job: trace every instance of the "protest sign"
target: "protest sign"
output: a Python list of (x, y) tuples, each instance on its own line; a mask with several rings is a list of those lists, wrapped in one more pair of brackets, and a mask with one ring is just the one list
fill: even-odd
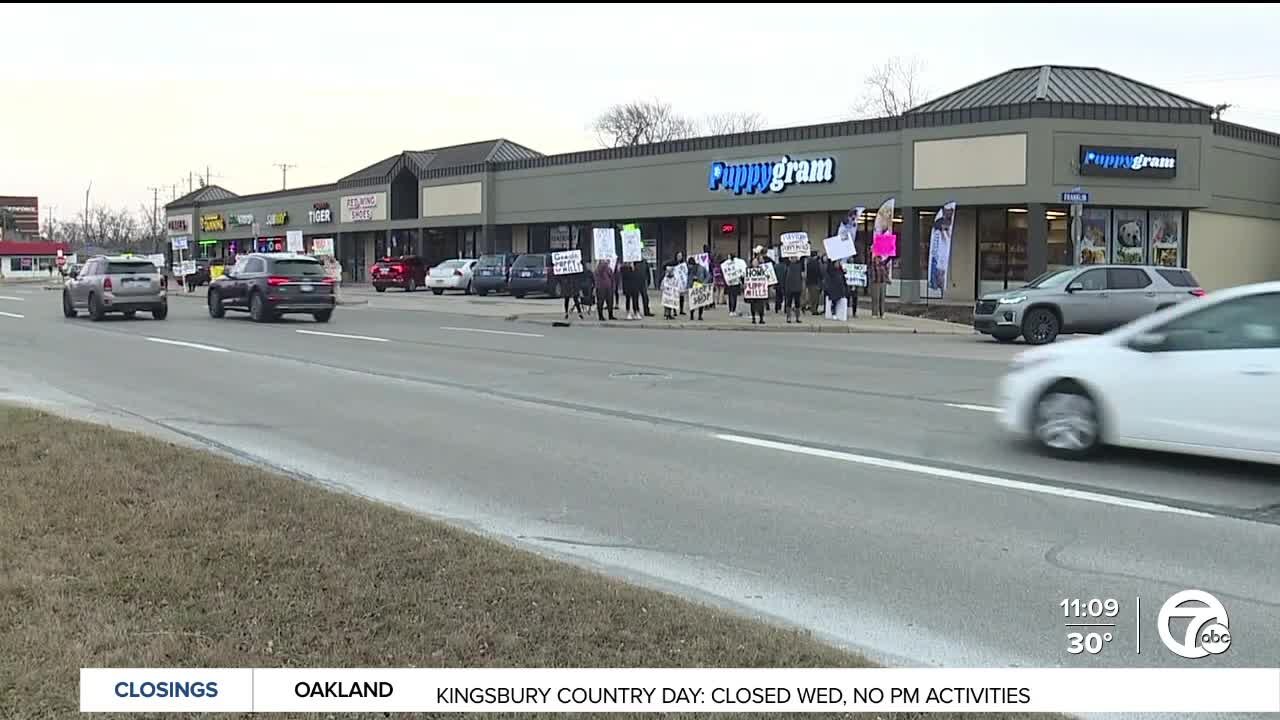
[(189, 236), (180, 236), (171, 238), (171, 245), (174, 250), (187, 250), (189, 246)]
[(334, 256), (333, 238), (313, 238), (312, 243), (312, 254), (316, 256)]
[(810, 255), (810, 246), (807, 233), (803, 232), (790, 232), (781, 235), (781, 253), (782, 257), (796, 258)]
[(675, 310), (679, 310), (681, 290), (674, 279), (664, 280), (662, 291), (662, 304), (664, 308)]
[(736, 284), (740, 282), (745, 275), (745, 264), (741, 264), (741, 260), (732, 259), (724, 261), (721, 265), (721, 268), (726, 284)]
[(778, 281), (777, 279), (775, 270), (772, 263), (764, 263), (761, 267), (767, 278), (767, 285), (770, 286), (776, 285)]
[(186, 260), (174, 264), (174, 268), (175, 274), (179, 277), (184, 277), (196, 274), (197, 270), (195, 260)]
[(595, 228), (593, 232), (594, 234), (594, 258), (597, 260), (608, 260), (612, 267), (617, 256), (616, 251), (615, 230), (612, 228)]
[(893, 233), (883, 233), (875, 236), (873, 242), (872, 255), (879, 257), (892, 258), (897, 256), (897, 236)]
[(711, 256), (707, 253), (701, 253), (694, 256), (696, 263), (702, 266), (706, 270), (710, 271), (711, 267)]
[(621, 234), (624, 262), (641, 262), (643, 255), (643, 241), (639, 230), (624, 230)]
[(688, 286), (688, 269), (685, 263), (681, 263), (673, 266), (673, 274), (678, 285), (682, 293)]
[(824, 239), (824, 248), (829, 259), (832, 260), (842, 260), (850, 257), (856, 254), (856, 249), (853, 236), (851, 235), (842, 234)]
[(689, 294), (689, 305), (690, 309), (694, 309), (706, 307), (712, 305), (713, 301), (713, 290), (711, 285), (699, 283), (690, 289)]
[(768, 299), (769, 293), (767, 275), (763, 268), (751, 268), (746, 271), (745, 277), (744, 298), (748, 300)]
[(578, 248), (573, 250), (561, 251), (552, 253), (553, 267), (553, 274), (557, 276), (566, 275), (578, 274), (583, 272), (583, 268), (581, 252)]
[(867, 287), (867, 265), (863, 264), (846, 264), (845, 269), (846, 284), (852, 287)]
[(286, 248), (289, 252), (300, 253), (304, 252), (304, 239), (302, 231), (290, 230), (286, 232)]

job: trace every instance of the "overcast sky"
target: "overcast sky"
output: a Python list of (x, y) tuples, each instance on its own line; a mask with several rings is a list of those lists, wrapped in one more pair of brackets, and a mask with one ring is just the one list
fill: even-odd
[(5, 92), (0, 98), (0, 194), (35, 194), (62, 219), (80, 209), (90, 179), (94, 204), (151, 204), (150, 185), (186, 191), (187, 173), (211, 167), (214, 182), (241, 194), (280, 188), (279, 162), (291, 163), (289, 186), (326, 183), (393, 153), (505, 136), (547, 154), (596, 147), (588, 122), (604, 106), (636, 98), (663, 98), (690, 115), (735, 109), (760, 113), (771, 127), (846, 119), (869, 67), (892, 55), (920, 58), (927, 87), (938, 95), (1013, 67), (1048, 63), (1099, 66), (1208, 103), (1231, 102), (1228, 120), (1280, 131), (1280, 52), (1276, 48), (1277, 6), (979, 5), (769, 4), (735, 5), (377, 5), (373, 4), (201, 5), (98, 6), (6, 5), (0, 59)]

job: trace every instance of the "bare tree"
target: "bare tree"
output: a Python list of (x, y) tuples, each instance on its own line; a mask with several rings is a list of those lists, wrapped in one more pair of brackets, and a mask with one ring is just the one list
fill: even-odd
[(927, 101), (929, 93), (924, 87), (921, 77), (924, 67), (918, 58), (893, 57), (874, 67), (864, 80), (865, 88), (864, 95), (852, 109), (854, 115), (861, 118), (898, 116), (910, 109)]
[(650, 101), (636, 101), (612, 106), (593, 121), (592, 126), (601, 144), (606, 147), (622, 147), (661, 142), (692, 137), (697, 134), (697, 126), (694, 121), (675, 112), (669, 103), (654, 100)]
[(725, 135), (757, 131), (763, 129), (764, 125), (763, 117), (759, 113), (749, 112), (724, 112), (710, 114), (705, 117), (703, 124), (706, 134), (711, 135)]

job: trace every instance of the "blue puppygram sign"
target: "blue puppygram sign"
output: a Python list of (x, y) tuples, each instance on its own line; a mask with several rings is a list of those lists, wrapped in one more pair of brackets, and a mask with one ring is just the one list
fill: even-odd
[(833, 183), (835, 172), (835, 160), (830, 156), (795, 160), (785, 155), (775, 161), (729, 163), (717, 161), (710, 164), (707, 188), (712, 191), (724, 191), (739, 195), (745, 192), (749, 194), (781, 193), (790, 185)]
[(1081, 145), (1080, 150), (1080, 175), (1124, 177), (1172, 178), (1176, 176), (1177, 166), (1177, 152), (1171, 149), (1093, 146)]

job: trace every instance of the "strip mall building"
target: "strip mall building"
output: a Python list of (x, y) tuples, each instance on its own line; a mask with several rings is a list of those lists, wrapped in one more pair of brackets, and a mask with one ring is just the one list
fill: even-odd
[(983, 292), (1019, 285), (1047, 269), (1081, 263), (1130, 262), (1189, 267), (1207, 289), (1280, 278), (1280, 135), (1213, 119), (1211, 106), (1096, 68), (1041, 66), (1015, 69), (950, 93), (896, 117), (772, 130), (547, 156), (505, 139), (397, 154), (327, 185), (241, 196), (212, 185), (167, 204), (170, 235), (187, 236), (196, 256), (219, 257), (256, 250), (286, 249), (288, 230), (300, 234), (308, 252), (316, 238), (331, 238), (348, 281), (365, 281), (372, 261), (386, 254), (415, 253), (433, 261), (496, 252), (542, 252), (579, 247), (590, 257), (592, 228), (637, 225), (659, 259), (709, 246), (717, 253), (747, 254), (753, 245), (777, 246), (781, 233), (804, 230), (818, 248), (854, 206), (866, 206), (860, 240), (870, 236), (871, 214), (886, 198), (895, 198), (899, 256), (890, 293), (910, 302), (924, 297), (930, 231), (935, 211), (952, 200), (957, 206), (945, 300), (970, 301)]

